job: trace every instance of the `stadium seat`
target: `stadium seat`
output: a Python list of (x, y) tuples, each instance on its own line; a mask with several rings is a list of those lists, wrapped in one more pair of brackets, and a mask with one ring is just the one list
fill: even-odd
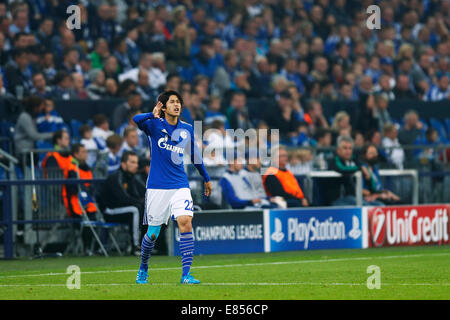
[(443, 123), (439, 120), (435, 118), (431, 118), (429, 119), (430, 123), (431, 127), (432, 127), (437, 130), (440, 140), (447, 140), (447, 131)]
[(445, 124), (447, 132), (447, 139), (450, 140), (450, 118), (447, 118), (443, 121), (445, 121)]
[(72, 140), (77, 141), (79, 141), (81, 138), (79, 134), (79, 129), (83, 124), (82, 122), (76, 119), (71, 119), (70, 122), (70, 128), (71, 136)]

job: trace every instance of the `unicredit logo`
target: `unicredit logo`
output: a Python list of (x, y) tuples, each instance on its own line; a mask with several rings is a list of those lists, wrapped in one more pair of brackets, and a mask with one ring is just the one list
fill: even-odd
[(383, 245), (416, 244), (422, 243), (426, 244), (431, 242), (436, 243), (442, 241), (448, 241), (448, 220), (447, 209), (441, 208), (435, 209), (434, 216), (420, 216), (417, 209), (387, 209), (378, 208), (372, 215), (370, 229), (371, 227), (372, 242), (373, 246), (378, 247)]

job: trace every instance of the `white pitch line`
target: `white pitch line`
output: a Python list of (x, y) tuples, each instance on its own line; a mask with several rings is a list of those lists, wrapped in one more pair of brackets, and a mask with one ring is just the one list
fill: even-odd
[[(233, 283), (202, 283), (198, 286), (303, 286), (309, 286), (307, 285), (315, 286), (366, 286), (366, 283), (326, 283), (304, 282), (273, 282), (275, 283), (267, 282), (243, 282)], [(382, 283), (381, 286), (446, 286), (450, 286), (450, 283)], [(0, 287), (65, 287), (67, 284), (9, 284), (7, 285), (0, 285)], [(104, 286), (127, 286), (146, 287), (142, 285), (138, 285), (134, 283), (106, 283), (102, 284), (81, 284), (81, 286), (91, 287)], [(182, 286), (178, 283), (175, 282), (171, 283), (151, 283), (147, 286)]]
[[(283, 261), (239, 264), (217, 265), (193, 266), (192, 269), (228, 268), (241, 267), (248, 267), (270, 265), (281, 265), (294, 264), (315, 263), (339, 262), (352, 261), (361, 261), (379, 259), (413, 258), (417, 257), (436, 256), (450, 256), (450, 253), (439, 253), (435, 254), (422, 254), (400, 255), (370, 257), (337, 258), (333, 259), (311, 260)], [(0, 276), (0, 278), (16, 278), (29, 277), (52, 276), (66, 276), (68, 273), (46, 273), (42, 274), (35, 274), (13, 275)], [(137, 272), (137, 269), (131, 269), (129, 270), (108, 270), (96, 271), (80, 272), (84, 275), (88, 274), (111, 273)], [(178, 270), (182, 267), (170, 267), (166, 268), (151, 268), (151, 272), (158, 271)]]

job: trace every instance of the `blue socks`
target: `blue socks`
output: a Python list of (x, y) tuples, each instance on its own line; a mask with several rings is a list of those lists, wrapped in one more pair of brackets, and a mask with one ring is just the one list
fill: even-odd
[(192, 232), (185, 232), (187, 233), (182, 233), (181, 232), (179, 245), (182, 263), (182, 276), (186, 276), (189, 272), (192, 264), (193, 258), (194, 243), (193, 234)]
[(148, 271), (148, 262), (156, 242), (156, 237), (153, 241), (149, 238), (148, 234), (145, 234), (142, 241), (141, 246), (141, 261), (140, 270)]

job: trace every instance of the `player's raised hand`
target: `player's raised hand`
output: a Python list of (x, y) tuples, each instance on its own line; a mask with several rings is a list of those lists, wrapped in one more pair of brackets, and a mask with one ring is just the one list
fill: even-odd
[(162, 110), (163, 105), (161, 101), (158, 101), (153, 110), (153, 114), (155, 118), (160, 118), (161, 112), (161, 108)]
[(205, 182), (204, 185), (205, 192), (205, 196), (209, 197), (211, 195), (212, 189), (212, 184), (210, 180), (209, 182)]

